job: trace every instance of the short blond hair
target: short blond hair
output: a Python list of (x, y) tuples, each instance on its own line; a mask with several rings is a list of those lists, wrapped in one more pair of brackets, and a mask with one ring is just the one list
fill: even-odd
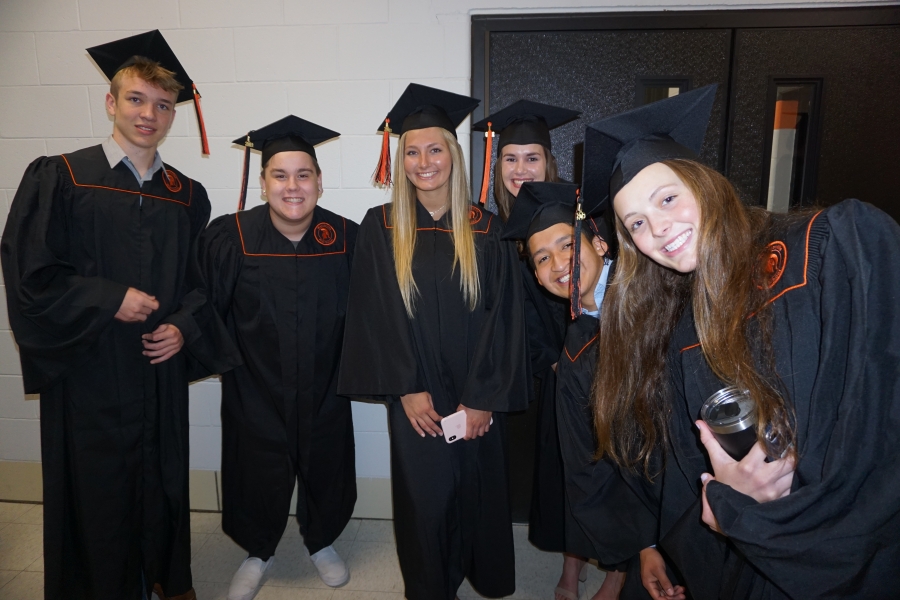
[(175, 79), (175, 73), (161, 66), (158, 62), (139, 56), (134, 56), (132, 64), (118, 71), (110, 82), (110, 94), (117, 99), (123, 80), (127, 77), (137, 77), (154, 86), (176, 95), (176, 100), (179, 93), (185, 87)]

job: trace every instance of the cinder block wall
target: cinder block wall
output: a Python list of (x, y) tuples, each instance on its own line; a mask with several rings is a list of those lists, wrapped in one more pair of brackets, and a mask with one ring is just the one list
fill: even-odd
[[(470, 15), (476, 13), (688, 9), (880, 4), (876, 2), (796, 2), (781, 0), (705, 2), (701, 0), (561, 0), (159, 0), (0, 0), (0, 224), (2, 228), (24, 168), (35, 157), (62, 153), (102, 141), (111, 133), (111, 123), (103, 108), (108, 82), (83, 50), (87, 47), (154, 28), (160, 28), (201, 91), (212, 155), (201, 156), (196, 119), (191, 104), (180, 104), (174, 126), (160, 150), (164, 159), (204, 184), (210, 193), (213, 217), (235, 211), (243, 152), (229, 141), (291, 112), (342, 133), (342, 137), (317, 149), (325, 180), (322, 205), (359, 222), (368, 207), (387, 201), (384, 193), (368, 185), (382, 140), (374, 131), (405, 86), (412, 81), (466, 94), (470, 88)], [(17, 350), (9, 328), (4, 295), (0, 305), (0, 499), (39, 499), (39, 412), (37, 398), (24, 397)], [(384, 406), (354, 402), (358, 475), (361, 479), (361, 516), (389, 517), (389, 449)], [(211, 380), (192, 385), (190, 407), (192, 488), (197, 508), (217, 509), (214, 472), (220, 467), (219, 381)], [(248, 205), (260, 203), (258, 180), (251, 176)], [(468, 120), (460, 129), (460, 143), (468, 150)], [(258, 172), (258, 154), (250, 172)]]

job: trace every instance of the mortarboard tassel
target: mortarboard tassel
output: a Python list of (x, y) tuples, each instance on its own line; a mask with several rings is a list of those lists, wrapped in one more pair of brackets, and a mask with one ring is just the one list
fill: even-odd
[(243, 166), (242, 182), (238, 206), (238, 211), (244, 211), (247, 191), (249, 166), (251, 150), (253, 144), (250, 140), (250, 136), (248, 133), (245, 143), (245, 148)]
[(201, 105), (201, 97), (195, 84), (192, 84), (194, 99), (194, 103), (201, 135), (202, 149), (203, 154), (209, 155), (210, 153), (206, 130)]
[(391, 170), (390, 143), (390, 138), (391, 130), (389, 126), (390, 119), (386, 117), (384, 126), (382, 147), (378, 164), (373, 175), (373, 181), (376, 186), (383, 187), (390, 187), (392, 183)]
[(585, 218), (585, 214), (582, 209), (582, 202), (579, 188), (576, 192), (577, 200), (577, 207), (575, 215), (573, 249), (570, 282), (570, 304), (571, 318), (574, 320), (580, 316), (582, 311), (581, 298), (580, 273), (580, 260), (582, 223)]
[(485, 160), (483, 172), (483, 179), (480, 197), (480, 205), (486, 205), (487, 193), (490, 177), (490, 170), (492, 154), (492, 144), (494, 133), (492, 130), (492, 124), (489, 120), (487, 124), (487, 130), (485, 133), (486, 140), (485, 147)]

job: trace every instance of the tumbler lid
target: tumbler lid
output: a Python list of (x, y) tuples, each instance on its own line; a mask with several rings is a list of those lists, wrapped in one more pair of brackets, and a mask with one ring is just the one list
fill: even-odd
[(756, 407), (748, 391), (740, 389), (734, 386), (729, 386), (718, 391), (709, 397), (704, 403), (701, 409), (701, 416), (713, 432), (721, 434), (736, 433), (754, 427), (756, 423)]

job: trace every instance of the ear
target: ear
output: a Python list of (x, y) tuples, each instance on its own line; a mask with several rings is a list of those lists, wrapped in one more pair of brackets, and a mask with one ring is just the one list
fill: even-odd
[(259, 178), (260, 185), (261, 191), (264, 196), (265, 192), (265, 179), (263, 175), (261, 174)]
[(607, 255), (608, 248), (608, 244), (599, 236), (594, 236), (592, 240), (592, 245), (596, 251), (598, 255), (602, 257)]
[(320, 171), (317, 176), (318, 197), (319, 196), (320, 198), (323, 194), (323, 190), (322, 175), (321, 171)]
[(105, 102), (106, 110), (109, 116), (114, 116), (116, 108), (116, 100), (114, 96), (109, 92), (106, 93)]

